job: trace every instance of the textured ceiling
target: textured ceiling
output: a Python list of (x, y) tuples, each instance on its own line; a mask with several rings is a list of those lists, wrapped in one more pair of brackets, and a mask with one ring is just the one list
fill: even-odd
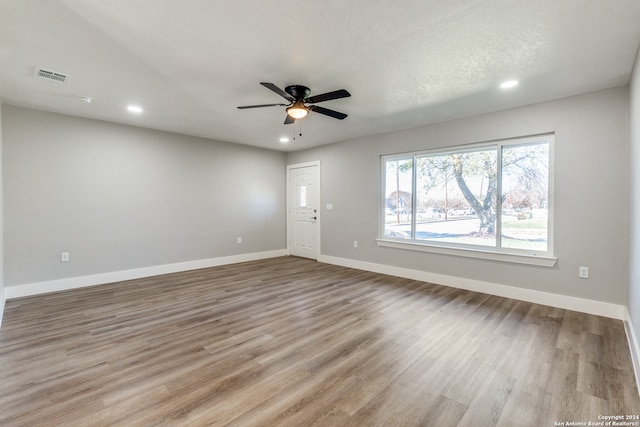
[[(591, 1), (575, 0), (409, 0), (394, 3), (387, 0), (264, 1), (260, 0), (0, 0), (0, 97), (4, 103), (288, 151), (518, 106), (627, 84), (640, 39), (640, 0)], [(303, 135), (285, 146), (278, 141), (281, 136), (293, 137), (293, 127), (283, 125), (284, 107), (238, 110), (237, 105), (278, 103), (284, 100), (258, 83), (271, 82), (282, 88), (292, 83), (310, 86), (313, 95), (345, 87), (353, 97), (325, 102), (319, 105), (349, 114), (343, 121), (313, 113), (300, 122)], [(34, 66), (70, 75), (64, 84), (33, 78)], [(521, 85), (508, 91), (497, 88), (502, 81), (516, 77)], [(145, 112), (135, 116), (125, 110), (129, 103), (141, 104)], [(93, 97), (91, 104), (80, 101), (77, 96)]]

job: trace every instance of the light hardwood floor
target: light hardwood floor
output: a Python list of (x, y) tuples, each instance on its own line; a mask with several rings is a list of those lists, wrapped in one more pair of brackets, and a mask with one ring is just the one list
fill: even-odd
[(640, 414), (640, 403), (622, 323), (615, 320), (426, 283), (328, 265), (294, 257), (282, 257), (11, 300), (7, 301), (0, 337), (0, 424), (14, 426), (141, 426), (154, 425), (313, 426), (554, 426), (554, 422), (597, 421), (599, 415)]

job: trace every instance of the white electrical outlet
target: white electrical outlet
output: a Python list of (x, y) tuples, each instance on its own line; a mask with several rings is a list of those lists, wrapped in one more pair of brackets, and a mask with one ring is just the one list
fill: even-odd
[(589, 267), (580, 266), (579, 269), (579, 277), (581, 278), (588, 279), (589, 277)]
[(333, 204), (331, 203), (327, 203), (326, 206), (326, 210), (329, 211), (333, 210)]
[(242, 242), (242, 237), (237, 237), (237, 244), (241, 244)]
[(353, 246), (354, 248), (358, 248), (358, 241), (356, 240), (353, 241)]
[(68, 252), (61, 252), (60, 258), (61, 262), (69, 262), (70, 260), (70, 253)]

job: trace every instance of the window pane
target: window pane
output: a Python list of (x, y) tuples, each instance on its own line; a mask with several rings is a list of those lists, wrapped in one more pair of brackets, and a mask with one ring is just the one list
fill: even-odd
[(493, 147), (474, 151), (421, 156), (417, 160), (416, 170), (417, 181), (416, 240), (487, 246), (496, 247), (495, 226), (496, 222), (497, 162), (497, 148)]
[(542, 143), (519, 146), (505, 146), (502, 151), (502, 225), (501, 247), (541, 251), (548, 251), (548, 211), (549, 143)]
[(383, 157), (382, 231), (380, 237), (403, 240), (412, 243), (461, 249), (473, 249), (514, 254), (553, 255), (552, 223), (550, 216), (553, 210), (549, 186), (552, 182), (550, 166), (553, 134), (519, 138), (455, 147)]
[(384, 219), (384, 237), (393, 238), (411, 239), (412, 191), (413, 159), (394, 159), (385, 161), (385, 187), (384, 192), (385, 196)]
[(299, 187), (299, 196), (298, 194), (299, 207), (306, 207), (307, 205), (307, 187), (303, 185)]

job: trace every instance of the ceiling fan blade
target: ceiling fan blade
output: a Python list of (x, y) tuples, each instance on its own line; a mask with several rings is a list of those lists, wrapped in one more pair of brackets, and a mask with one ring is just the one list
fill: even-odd
[(313, 105), (308, 107), (310, 109), (309, 110), (325, 115), (341, 120), (342, 120), (348, 116), (348, 115), (340, 112), (325, 108), (318, 106)]
[(292, 124), (295, 122), (295, 119), (293, 118), (288, 114), (287, 113), (284, 123), (285, 125)]
[(344, 89), (338, 90), (317, 95), (310, 97), (305, 100), (308, 103), (316, 103), (330, 100), (343, 98), (352, 96), (348, 91)]
[(284, 91), (272, 83), (265, 82), (261, 82), (260, 84), (266, 87), (284, 98), (293, 103), (294, 99), (294, 98)]
[(264, 107), (279, 106), (285, 106), (288, 104), (263, 104), (261, 105), (255, 105), (243, 106), (239, 106), (236, 108), (241, 109), (260, 108)]

